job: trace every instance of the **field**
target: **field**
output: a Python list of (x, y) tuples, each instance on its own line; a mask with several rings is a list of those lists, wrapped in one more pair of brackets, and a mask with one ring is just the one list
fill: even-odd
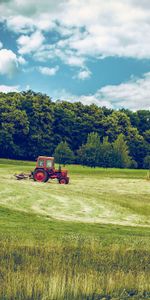
[(0, 164), (0, 257), (1, 261), (0, 268), (0, 299), (6, 300), (10, 299), (15, 300), (30, 299), (45, 300), (78, 300), (86, 299), (90, 300), (107, 299), (150, 299), (150, 184), (145, 170), (94, 169), (78, 166), (67, 166), (71, 179), (69, 185), (59, 185), (56, 181), (45, 183), (38, 183), (31, 180), (17, 181), (12, 175), (21, 171), (28, 172), (34, 168), (34, 163), (30, 162), (12, 161), (1, 159)]

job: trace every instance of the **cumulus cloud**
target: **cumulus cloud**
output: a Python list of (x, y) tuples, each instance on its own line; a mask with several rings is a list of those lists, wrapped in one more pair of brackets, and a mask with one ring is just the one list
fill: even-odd
[(27, 17), (22, 15), (12, 16), (8, 17), (7, 21), (7, 25), (8, 29), (15, 32), (16, 33), (32, 33), (34, 30), (47, 31), (54, 29), (56, 25), (55, 26), (55, 22), (51, 20), (49, 14), (45, 13), (40, 15), (39, 19), (33, 18)]
[(49, 76), (54, 76), (57, 72), (59, 70), (59, 66), (57, 66), (52, 68), (46, 67), (39, 67), (38, 69), (41, 74)]
[(40, 31), (37, 31), (35, 32), (29, 36), (27, 35), (22, 35), (18, 38), (17, 42), (19, 47), (19, 53), (23, 55), (24, 54), (28, 54), (37, 51), (42, 45), (45, 39), (43, 35)]
[(90, 78), (91, 75), (91, 71), (87, 69), (83, 70), (80, 70), (80, 71), (76, 77), (81, 80), (84, 80)]
[(0, 92), (6, 93), (13, 92), (19, 92), (19, 86), (12, 86), (4, 85), (0, 85)]
[(119, 108), (117, 107), (124, 108), (128, 108), (133, 110), (142, 109), (140, 108), (146, 109), (150, 109), (150, 72), (145, 74), (142, 78), (134, 80), (128, 81), (130, 82), (119, 84), (121, 85), (116, 85), (112, 86), (112, 85), (101, 88), (96, 94), (96, 98), (102, 100), (106, 100), (115, 108)]
[(25, 89), (26, 91), (30, 90), (30, 85), (28, 85), (30, 84), (26, 85)]
[(85, 59), (82, 55), (78, 55), (75, 51), (71, 50), (66, 47), (60, 47), (59, 43), (54, 44), (56, 45), (43, 45), (39, 50), (34, 53), (33, 58), (38, 61), (43, 62), (44, 62), (50, 59), (52, 60), (59, 59), (64, 64), (68, 65), (72, 67), (85, 67)]
[(21, 57), (17, 57), (15, 53), (12, 50), (2, 49), (0, 51), (0, 74), (2, 75), (6, 75), (10, 77), (11, 77), (16, 73), (19, 68), (20, 64), (24, 64), (25, 63), (25, 59)]
[(34, 24), (32, 20), (28, 17), (23, 16), (19, 15), (15, 16), (12, 16), (8, 17), (7, 22), (7, 26), (9, 30), (12, 30), (16, 33), (27, 33), (34, 30)]
[[(150, 41), (150, 5), (148, 0), (128, 0), (124, 1), (116, 0), (111, 0), (107, 1), (101, 0), (56, 0), (58, 1), (50, 0), (33, 0), (27, 1), (11, 0), (6, 3), (1, 1), (0, 8), (0, 14), (6, 22), (9, 29), (19, 33), (30, 31), (33, 35), (20, 37), (18, 41), (21, 48), (19, 53), (29, 53), (35, 51), (41, 52), (40, 47), (44, 40), (41, 32), (49, 31), (53, 29), (59, 33), (59, 37), (60, 43), (56, 45), (56, 49), (64, 51), (64, 49), (76, 52), (75, 59), (71, 57), (67, 60), (69, 65), (77, 64), (77, 58), (81, 57), (85, 59), (90, 56), (96, 58), (110, 56), (130, 57), (139, 59), (150, 58), (150, 53), (149, 49)], [(37, 41), (39, 39), (39, 45), (34, 46), (34, 33)], [(43, 51), (40, 55), (48, 50), (43, 47)]]
[(64, 56), (64, 60), (62, 59), (65, 63), (71, 66), (80, 66), (84, 65), (84, 58), (82, 57), (80, 57), (73, 53), (71, 55), (71, 51), (69, 54), (68, 52), (68, 56), (66, 55)]
[[(45, 62), (49, 60), (53, 61), (58, 59), (71, 67), (80, 68), (76, 78), (83, 80), (90, 78), (91, 73), (86, 66), (87, 59), (101, 59), (114, 56), (121, 57), (127, 57), (139, 59), (150, 59), (150, 0), (125, 0), (127, 1), (113, 0), (106, 1), (102, 0), (41, 0), (32, 0), (28, 1), (24, 0), (10, 0), (4, 1), (0, 0), (0, 21), (5, 23), (8, 29), (15, 32), (19, 35), (17, 41), (19, 57), (11, 50), (2, 49), (2, 44), (0, 41), (0, 74), (11, 76), (18, 70), (20, 64), (24, 64), (26, 62), (22, 56), (32, 54), (32, 58), (38, 61)], [(111, 85), (103, 87), (91, 95), (81, 95), (80, 98), (73, 95), (68, 96), (76, 98), (87, 104), (94, 103), (98, 105), (105, 105), (108, 107), (127, 107), (134, 110), (140, 108), (150, 108), (149, 101), (150, 87), (150, 73), (147, 73), (141, 78), (117, 85)], [(53, 68), (41, 67), (37, 68), (42, 74), (50, 76), (55, 75), (58, 70), (58, 66)], [(55, 33), (57, 38), (51, 42), (51, 32)]]
[(126, 108), (136, 111), (134, 110), (143, 109), (150, 109), (150, 72), (145, 74), (142, 78), (133, 79), (128, 82), (117, 85), (111, 85), (105, 86), (95, 92), (95, 94), (85, 95), (81, 95), (79, 96), (70, 94), (65, 90), (58, 91), (53, 94), (54, 99), (61, 99), (70, 101), (74, 102), (75, 101), (81, 101), (83, 104), (88, 105), (93, 104), (93, 103), (99, 106), (106, 106), (106, 107), (115, 109), (122, 108)]

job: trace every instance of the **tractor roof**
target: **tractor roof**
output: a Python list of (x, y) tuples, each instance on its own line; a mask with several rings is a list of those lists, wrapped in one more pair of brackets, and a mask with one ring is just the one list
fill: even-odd
[(39, 156), (38, 159), (45, 159), (50, 160), (54, 160), (54, 157), (41, 156)]

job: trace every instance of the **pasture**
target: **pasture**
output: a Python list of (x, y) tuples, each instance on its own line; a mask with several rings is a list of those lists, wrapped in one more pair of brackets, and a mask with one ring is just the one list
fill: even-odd
[(34, 169), (35, 163), (0, 159), (0, 166), (0, 257), (1, 261), (0, 268), (0, 298), (5, 300), (12, 299), (66, 300), (81, 299), (150, 299), (150, 182), (146, 177), (146, 170), (109, 169), (91, 168), (77, 166), (67, 166), (71, 180), (69, 185), (60, 185), (55, 181), (44, 183), (38, 183), (31, 180), (17, 181), (12, 175), (21, 171), (28, 172)]

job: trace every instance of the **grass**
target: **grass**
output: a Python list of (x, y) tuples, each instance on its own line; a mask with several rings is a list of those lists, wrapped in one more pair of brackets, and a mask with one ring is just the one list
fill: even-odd
[(34, 163), (26, 162), (25, 163), (12, 161), (0, 160), (0, 171), (1, 180), (0, 185), (0, 203), (6, 207), (43, 215), (44, 216), (63, 220), (72, 221), (106, 223), (125, 225), (141, 226), (150, 226), (150, 220), (149, 216), (150, 208), (150, 203), (149, 199), (150, 191), (150, 184), (148, 180), (146, 180), (146, 171), (141, 170), (98, 169), (100, 168), (91, 169), (79, 166), (70, 166), (68, 167), (71, 177), (70, 184), (64, 186), (60, 185), (53, 181), (46, 184), (34, 182), (29, 180), (17, 182), (13, 175), (13, 174), (21, 171), (28, 172), (34, 168)]
[(59, 185), (55, 182), (45, 184), (28, 181), (16, 181), (12, 174), (22, 171), (26, 172), (34, 168), (34, 162), (20, 162), (4, 160), (0, 160), (0, 261), (0, 299), (27, 300), (37, 299), (42, 300), (70, 300), (127, 299), (150, 299), (150, 225), (149, 221), (150, 209), (150, 183), (146, 179), (146, 170), (130, 170), (92, 169), (79, 166), (68, 166), (72, 182), (68, 185)]

